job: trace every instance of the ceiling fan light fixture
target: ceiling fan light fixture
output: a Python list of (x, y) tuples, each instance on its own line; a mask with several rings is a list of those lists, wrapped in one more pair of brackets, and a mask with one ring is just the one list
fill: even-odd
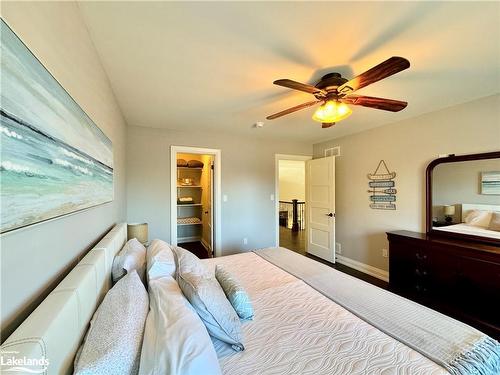
[(312, 117), (312, 119), (318, 122), (325, 123), (334, 123), (342, 120), (348, 117), (352, 114), (352, 110), (344, 103), (333, 100), (328, 100), (317, 109)]

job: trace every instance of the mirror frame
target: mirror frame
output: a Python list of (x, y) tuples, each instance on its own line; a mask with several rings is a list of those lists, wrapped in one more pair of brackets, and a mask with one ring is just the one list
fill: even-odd
[(426, 170), (426, 232), (428, 235), (475, 241), (492, 244), (500, 247), (500, 240), (498, 239), (484, 237), (466, 234), (447, 232), (434, 230), (432, 224), (432, 174), (435, 167), (440, 164), (466, 161), (481, 160), (500, 158), (500, 151), (493, 151), (495, 152), (461, 155), (457, 156), (453, 155), (436, 159), (430, 162)]

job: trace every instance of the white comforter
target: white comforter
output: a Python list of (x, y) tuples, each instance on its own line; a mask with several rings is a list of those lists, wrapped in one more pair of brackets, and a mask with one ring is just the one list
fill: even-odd
[(439, 227), (435, 227), (431, 228), (434, 230), (458, 233), (472, 235), (489, 238), (500, 239), (500, 232), (491, 230), (485, 228), (469, 225), (462, 223), (456, 224), (447, 226)]
[(400, 374), (426, 375), (449, 374), (446, 370), (415, 351), (368, 324), (296, 278), (253, 253), (247, 253), (231, 256), (204, 260), (205, 264), (214, 268), (216, 264), (224, 264), (232, 272), (238, 276), (250, 294), (255, 310), (255, 320), (243, 324), (245, 351), (236, 353), (221, 342), (214, 342), (218, 355), (223, 374), (239, 375), (262, 374), (312, 374), (316, 375), (381, 374), (385, 375)]

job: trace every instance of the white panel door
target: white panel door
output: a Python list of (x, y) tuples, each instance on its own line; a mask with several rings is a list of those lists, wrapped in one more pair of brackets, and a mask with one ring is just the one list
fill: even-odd
[(307, 252), (333, 263), (335, 263), (335, 157), (332, 156), (323, 158), (310, 160), (306, 161), (306, 199), (307, 221), (306, 229), (307, 231)]

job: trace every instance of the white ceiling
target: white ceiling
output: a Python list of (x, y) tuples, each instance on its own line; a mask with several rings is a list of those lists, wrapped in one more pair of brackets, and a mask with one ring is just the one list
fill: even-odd
[[(131, 125), (172, 129), (218, 131), (267, 137), (282, 137), (306, 141), (318, 141), (354, 133), (500, 92), (500, 2), (454, 2), (313, 2), (202, 2), (83, 2), (79, 5), (127, 123)], [(409, 101), (409, 106), (398, 114), (360, 107), (354, 107), (352, 116), (329, 129), (324, 129), (310, 118), (314, 110), (310, 108), (272, 121), (264, 120), (267, 115), (310, 100), (313, 96), (272, 85), (274, 79), (285, 78), (314, 84), (324, 73), (336, 71), (348, 78), (360, 73), (394, 55), (406, 57), (411, 63), (410, 69), (363, 89), (357, 93)], [(256, 121), (266, 121), (263, 129), (251, 128)]]

